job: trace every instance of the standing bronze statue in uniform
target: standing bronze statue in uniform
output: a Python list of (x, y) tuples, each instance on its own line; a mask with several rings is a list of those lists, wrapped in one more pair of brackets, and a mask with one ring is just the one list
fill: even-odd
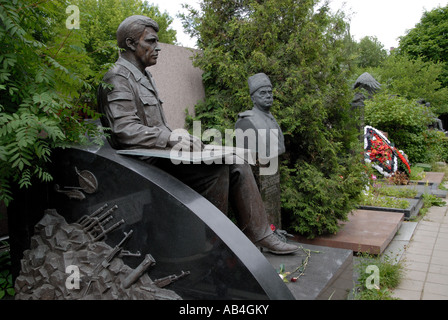
[[(104, 115), (102, 120), (105, 127), (111, 128), (110, 144), (116, 149), (151, 148), (170, 148), (179, 143), (184, 144), (191, 150), (199, 150), (203, 147), (200, 139), (192, 135), (180, 140), (172, 138), (172, 131), (167, 124), (160, 99), (153, 79), (147, 68), (156, 64), (160, 50), (158, 46), (158, 24), (146, 16), (131, 16), (123, 21), (117, 31), (118, 46), (124, 50), (115, 65), (104, 77), (103, 81), (112, 87), (100, 86), (98, 94), (99, 109)], [(227, 212), (229, 202), (236, 214), (239, 227), (254, 244), (276, 254), (287, 254), (297, 251), (298, 247), (281, 241), (272, 231), (268, 223), (264, 206), (249, 164), (239, 165), (173, 164), (170, 159), (154, 158), (144, 159), (149, 165), (157, 166), (172, 175), (204, 196), (223, 212)]]

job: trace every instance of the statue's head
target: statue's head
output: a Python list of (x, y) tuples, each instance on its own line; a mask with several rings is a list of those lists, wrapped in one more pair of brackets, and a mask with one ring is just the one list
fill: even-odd
[(270, 80), (268, 76), (264, 73), (260, 73), (253, 76), (248, 79), (250, 94), (255, 107), (257, 107), (267, 112), (272, 107), (273, 101), (272, 85)]
[(135, 15), (127, 18), (121, 23), (117, 30), (117, 38), (118, 46), (122, 49), (124, 49), (124, 53), (133, 57), (139, 65), (144, 68), (157, 64), (158, 53), (159, 49), (158, 44), (159, 39), (157, 34), (159, 30), (158, 24), (153, 20), (148, 17), (140, 15)]

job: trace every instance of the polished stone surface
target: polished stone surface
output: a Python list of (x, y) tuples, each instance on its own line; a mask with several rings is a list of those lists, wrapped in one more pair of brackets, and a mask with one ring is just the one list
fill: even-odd
[[(140, 251), (142, 255), (151, 254), (156, 261), (156, 265), (150, 270), (149, 277), (160, 278), (186, 271), (190, 272), (189, 276), (170, 285), (169, 289), (174, 291), (184, 299), (199, 300), (225, 299), (264, 300), (293, 300), (293, 296), (266, 259), (233, 222), (207, 200), (187, 186), (158, 168), (147, 165), (140, 161), (130, 157), (119, 155), (108, 146), (92, 151), (77, 149), (58, 150), (54, 152), (52, 173), (55, 180), (46, 186), (36, 186), (29, 192), (33, 197), (23, 197), (22, 203), (27, 206), (13, 207), (7, 213), (16, 218), (11, 222), (13, 227), (11, 248), (16, 254), (14, 267), (17, 268), (17, 259), (25, 249), (29, 248), (32, 230), (43, 214), (43, 209), (53, 208), (71, 224), (82, 217), (90, 214), (107, 204), (111, 207), (118, 206), (110, 226), (123, 219), (125, 223), (107, 235), (106, 244), (116, 244), (121, 240), (123, 233), (133, 230), (133, 237), (128, 241), (126, 249), (132, 252)], [(88, 170), (97, 180), (97, 189), (92, 194), (80, 188), (80, 173)], [(135, 268), (141, 262), (141, 258), (128, 257), (123, 259), (131, 268)], [(77, 196), (73, 197), (73, 191), (77, 191)]]
[[(307, 244), (293, 243), (300, 247), (299, 251), (292, 255), (278, 256), (267, 253), (264, 254), (274, 268), (278, 270), (283, 264), (286, 272), (291, 272), (300, 267), (303, 273), (299, 278), (300, 271), (286, 276), (287, 281), (287, 286), (291, 291), (297, 300), (346, 300), (354, 285), (353, 280), (353, 252), (350, 250), (320, 246)], [(295, 283), (291, 281), (291, 277), (299, 277)]]
[(424, 178), (418, 182), (424, 183), (429, 182), (429, 183), (433, 183), (438, 185), (442, 183), (444, 177), (444, 173), (442, 172), (425, 172), (425, 178)]
[(320, 236), (312, 240), (299, 236), (295, 237), (298, 242), (306, 243), (316, 245), (353, 250), (355, 252), (367, 252), (371, 254), (380, 254), (386, 249), (400, 227), (404, 219), (404, 214), (397, 212), (391, 212), (367, 210), (355, 210), (349, 216), (349, 222), (343, 222), (340, 230), (337, 234)]

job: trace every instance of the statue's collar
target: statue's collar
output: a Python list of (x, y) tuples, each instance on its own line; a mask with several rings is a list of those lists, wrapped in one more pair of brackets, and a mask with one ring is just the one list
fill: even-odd
[(253, 110), (261, 114), (267, 115), (267, 116), (271, 115), (271, 114), (270, 110), (265, 110), (259, 107), (254, 105)]
[(137, 81), (138, 81), (143, 77), (144, 77), (143, 73), (133, 64), (129, 61), (122, 57), (119, 57), (119, 58), (116, 63), (116, 64), (121, 65), (127, 68), (134, 76)]
[(153, 91), (157, 91), (153, 82), (151, 73), (146, 70), (145, 69), (146, 75), (146, 77), (134, 64), (122, 57), (119, 57), (119, 58), (116, 63), (117, 64), (123, 66), (129, 70), (133, 75), (137, 81), (147, 88)]

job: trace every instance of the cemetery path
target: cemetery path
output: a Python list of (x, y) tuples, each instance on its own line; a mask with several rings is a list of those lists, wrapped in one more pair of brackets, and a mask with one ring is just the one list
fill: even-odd
[[(404, 277), (400, 284), (394, 291), (393, 296), (403, 300), (448, 300), (448, 203), (445, 207), (431, 207), (422, 220), (417, 223), (401, 257), (404, 267)], [(399, 241), (400, 234), (395, 238)]]

